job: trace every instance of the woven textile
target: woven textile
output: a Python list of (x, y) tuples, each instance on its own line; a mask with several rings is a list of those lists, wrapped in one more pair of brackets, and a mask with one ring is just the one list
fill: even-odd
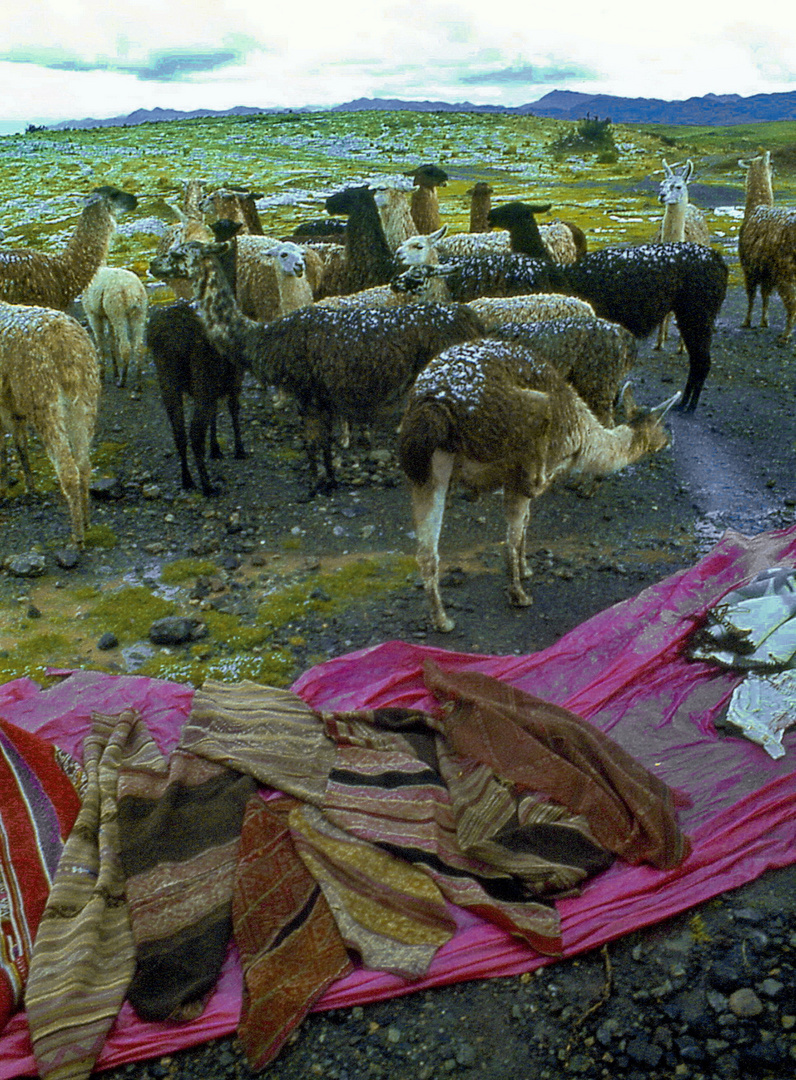
[(126, 892), (136, 953), (136, 970), (126, 995), (140, 1017), (147, 1020), (186, 1020), (201, 1014), (206, 996), (216, 983), (232, 935), (232, 890), (245, 804), (257, 787), (252, 778), (178, 749), (170, 755), (167, 771), (124, 767), (119, 774), (118, 815), (121, 866), (126, 879)]
[[(448, 900), (491, 921), (547, 955), (558, 955), (561, 948), (558, 914), (551, 904), (539, 899), (523, 881), (461, 850), (450, 793), (439, 771), (416, 755), (412, 743), (397, 731), (380, 730), (376, 713), (322, 713), (329, 735), (337, 744), (338, 754), (328, 782), (322, 808), (325, 816), (338, 828), (424, 870)], [(416, 726), (420, 713), (408, 714), (409, 724)]]
[(496, 774), (531, 792), (544, 794), (572, 812), (586, 816), (599, 843), (630, 863), (648, 862), (664, 870), (678, 865), (690, 851), (690, 844), (677, 825), (675, 809), (679, 796), (601, 731), (564, 709), (479, 672), (444, 673), (430, 661), (424, 667), (425, 684), (445, 705), (439, 725), (447, 742), (460, 756), (488, 764)]
[(10, 1016), (19, 1007), (28, 973), (33, 942), (52, 883), (65, 840), (81, 807), (77, 787), (83, 774), (77, 762), (42, 739), (0, 719), (0, 1031)]
[(288, 824), (288, 812), (299, 804), (288, 797), (267, 804), (258, 796), (249, 800), (243, 825), (233, 901), (234, 934), (240, 953), (244, 979), (244, 992), (238, 1033), (252, 1069), (259, 1070), (276, 1056), (290, 1034), (329, 985), (352, 970), (352, 964), (320, 887), (298, 859)]
[(418, 977), (426, 972), (438, 948), (451, 939), (456, 927), (438, 887), (423, 870), (370, 844), (357, 839), (332, 825), (321, 811), (301, 804), (289, 816), (294, 841), (302, 860), (322, 889), (345, 942), (359, 954), (365, 966), (375, 970), (390, 971), (410, 979)]
[(40, 1076), (52, 1080), (82, 1080), (89, 1075), (122, 1003), (134, 969), (134, 946), (124, 894), (124, 880), (118, 858), (116, 793), (121, 760), (147, 762), (160, 756), (138, 714), (128, 710), (117, 716), (92, 715), (92, 732), (85, 738), (83, 761), (86, 785), (82, 806), (65, 845), (35, 941), (25, 999), (34, 1054)]

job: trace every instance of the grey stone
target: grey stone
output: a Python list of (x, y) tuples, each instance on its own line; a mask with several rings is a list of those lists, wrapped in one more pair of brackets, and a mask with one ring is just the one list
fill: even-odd
[(177, 645), (196, 640), (206, 636), (208, 632), (207, 626), (199, 619), (184, 617), (172, 616), (158, 620), (151, 625), (149, 631), (149, 638), (154, 644), (163, 645)]
[(46, 571), (46, 557), (36, 552), (29, 552), (10, 556), (5, 561), (5, 567), (12, 575), (20, 577), (35, 577), (42, 576)]

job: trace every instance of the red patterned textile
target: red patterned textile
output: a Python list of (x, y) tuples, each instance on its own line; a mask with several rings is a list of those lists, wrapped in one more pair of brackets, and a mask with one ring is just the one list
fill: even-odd
[(322, 891), (296, 854), (287, 821), (289, 809), (300, 805), (298, 801), (287, 797), (266, 805), (257, 795), (250, 800), (245, 814), (233, 898), (233, 924), (244, 976), (244, 992), (238, 1033), (252, 1069), (259, 1070), (276, 1056), (286, 1039), (330, 984), (354, 969)]
[(65, 839), (73, 824), (80, 806), (80, 798), (70, 775), (79, 780), (80, 771), (77, 763), (43, 739), (0, 719), (0, 1030), (20, 1004), (28, 971), (32, 945)]

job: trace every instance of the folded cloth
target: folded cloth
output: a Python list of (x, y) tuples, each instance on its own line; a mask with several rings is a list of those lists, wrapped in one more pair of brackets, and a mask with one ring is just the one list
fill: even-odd
[(0, 1031), (20, 1004), (29, 970), (32, 947), (66, 838), (78, 814), (83, 774), (78, 762), (40, 737), (0, 719)]
[(297, 800), (284, 797), (266, 804), (258, 794), (249, 800), (243, 822), (239, 860), (235, 876), (232, 911), (235, 940), (239, 950), (244, 979), (243, 999), (238, 1034), (252, 1070), (260, 1070), (277, 1055), (287, 1038), (331, 983), (349, 973), (354, 968), (320, 887), (298, 857), (288, 823), (289, 812), (300, 805)]
[(429, 660), (424, 666), (425, 684), (443, 705), (438, 725), (448, 745), (461, 757), (488, 765), (498, 777), (515, 785), (521, 791), (542, 795), (586, 819), (591, 832), (601, 846), (631, 863), (648, 862), (662, 869), (676, 866), (687, 856), (691, 845), (678, 826), (675, 808), (689, 801), (664, 783), (597, 728), (567, 710), (479, 672), (444, 672)]
[(25, 1003), (38, 1074), (48, 1080), (86, 1080), (122, 1005), (135, 965), (135, 950), (124, 892), (124, 877), (119, 860), (116, 793), (119, 768), (123, 760), (141, 765), (160, 755), (137, 712), (129, 710), (115, 716), (92, 714), (92, 730), (83, 743), (83, 766), (86, 782), (83, 800), (74, 827), (67, 838), (34, 945)]
[(119, 776), (118, 803), (119, 852), (136, 951), (136, 970), (126, 995), (139, 1016), (146, 1020), (186, 1020), (201, 1015), (207, 995), (216, 984), (232, 935), (232, 890), (245, 805), (258, 786), (252, 778), (177, 748), (172, 752), (165, 770), (122, 769)]

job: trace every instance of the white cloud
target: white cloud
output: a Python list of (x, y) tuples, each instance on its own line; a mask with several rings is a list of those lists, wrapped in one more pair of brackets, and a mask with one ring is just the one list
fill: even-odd
[(306, 0), (302, 3), (254, 6), (229, 0), (150, 0), (32, 0), (0, 16), (0, 120), (39, 123), (72, 118), (124, 114), (139, 108), (226, 108), (234, 105), (273, 106), (330, 105), (359, 96), (395, 96), (517, 105), (536, 99), (552, 88), (676, 99), (713, 92), (747, 94), (792, 89), (796, 82), (796, 27), (767, 8), (752, 12), (741, 0), (709, 0), (701, 5), (670, 0), (665, 13), (631, 1), (597, 6), (590, 0), (570, 0), (517, 14), (515, 0), (410, 3), (406, 0)]

